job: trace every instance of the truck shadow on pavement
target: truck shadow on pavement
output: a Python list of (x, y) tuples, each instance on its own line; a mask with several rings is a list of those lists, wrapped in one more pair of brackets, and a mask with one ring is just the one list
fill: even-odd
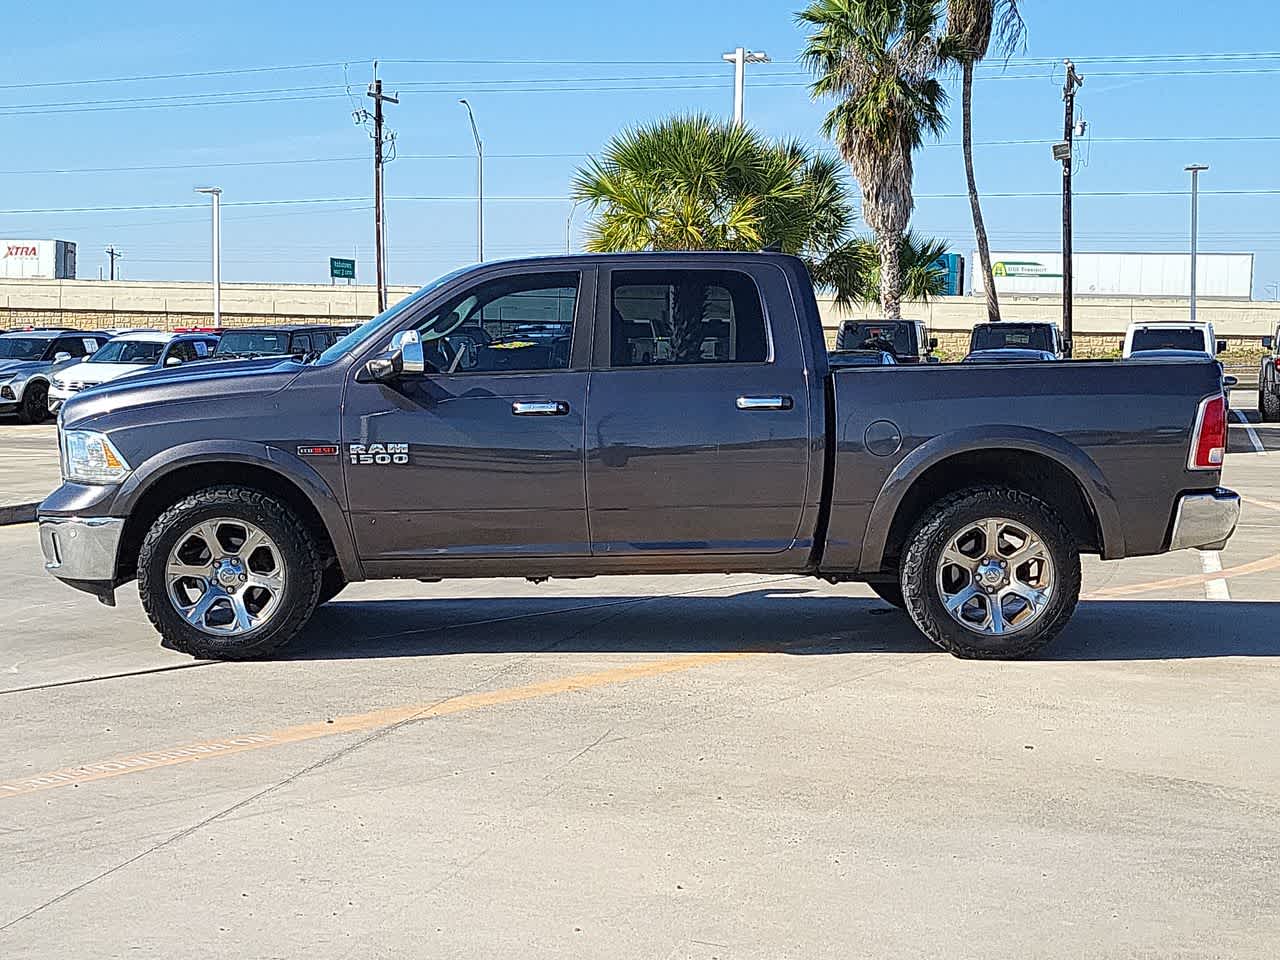
[[(339, 600), (319, 609), (309, 627), (279, 655), (294, 660), (390, 658), (482, 653), (681, 653), (760, 650), (802, 655), (840, 655), (864, 653), (943, 653), (918, 633), (905, 613), (874, 599), (819, 596), (806, 589), (786, 588), (746, 592), (729, 597), (682, 596), (518, 598), (480, 597), (438, 600)], [(1034, 659), (1046, 661), (1111, 661), (1280, 656), (1280, 602), (1084, 601), (1061, 635)]]

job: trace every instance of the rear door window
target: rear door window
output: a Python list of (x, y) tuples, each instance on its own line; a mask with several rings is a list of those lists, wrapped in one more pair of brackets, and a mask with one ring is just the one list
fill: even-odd
[(1189, 329), (1168, 329), (1142, 328), (1135, 331), (1132, 343), (1132, 352), (1169, 349), (1176, 350), (1205, 351), (1205, 342), (1203, 334), (1199, 330)]

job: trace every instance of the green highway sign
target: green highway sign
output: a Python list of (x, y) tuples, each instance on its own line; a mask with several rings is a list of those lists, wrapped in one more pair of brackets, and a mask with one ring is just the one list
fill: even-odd
[(354, 259), (332, 258), (332, 256), (329, 260), (331, 278), (336, 279), (349, 279), (354, 280), (356, 276), (356, 262)]

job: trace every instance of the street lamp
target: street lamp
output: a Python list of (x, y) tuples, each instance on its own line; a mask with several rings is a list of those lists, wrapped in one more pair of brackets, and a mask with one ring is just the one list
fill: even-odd
[(467, 99), (460, 99), (459, 103), (465, 107), (469, 117), (477, 154), (478, 211), (477, 236), (478, 262), (484, 262), (483, 242), (484, 220), (484, 170), (483, 147), (481, 139), (479, 135), (472, 108)]
[(195, 192), (210, 195), (212, 199), (212, 275), (213, 297), (213, 327), (221, 327), (220, 287), (220, 199), (222, 192), (221, 187), (196, 188)]
[(745, 64), (750, 63), (768, 63), (772, 61), (764, 51), (750, 51), (738, 46), (733, 52), (722, 54), (722, 60), (734, 64), (735, 70), (734, 109), (734, 124), (740, 126), (743, 122), (743, 113), (745, 78)]
[(571, 231), (573, 218), (579, 205), (584, 201), (580, 199), (573, 202), (568, 213), (566, 220), (566, 254), (572, 254), (571, 243)]
[(1185, 171), (1191, 173), (1191, 215), (1190, 238), (1190, 320), (1194, 323), (1196, 319), (1197, 275), (1198, 210), (1198, 177), (1200, 172), (1209, 170), (1208, 165), (1200, 164), (1191, 164), (1184, 167)]

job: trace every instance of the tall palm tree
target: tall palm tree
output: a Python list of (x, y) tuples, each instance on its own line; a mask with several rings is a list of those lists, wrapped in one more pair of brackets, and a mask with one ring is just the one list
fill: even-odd
[(948, 0), (945, 32), (949, 55), (960, 63), (962, 74), (962, 142), (967, 184), (980, 266), (984, 276), (989, 321), (1000, 321), (999, 305), (992, 271), (988, 240), (980, 204), (973, 164), (971, 111), (974, 67), (988, 56), (994, 35), (999, 51), (1007, 55), (1023, 45), (1026, 29), (1016, 0)]
[(913, 152), (922, 145), (924, 136), (944, 131), (946, 94), (936, 75), (940, 62), (937, 30), (940, 14), (937, 0), (815, 0), (796, 16), (799, 22), (811, 28), (802, 58), (817, 78), (810, 88), (815, 98), (835, 98), (837, 102), (824, 121), (823, 132), (833, 139), (863, 189), (863, 216), (875, 232), (879, 246), (882, 308), (886, 318), (900, 318), (903, 288), (900, 256), (902, 243), (913, 209)]

